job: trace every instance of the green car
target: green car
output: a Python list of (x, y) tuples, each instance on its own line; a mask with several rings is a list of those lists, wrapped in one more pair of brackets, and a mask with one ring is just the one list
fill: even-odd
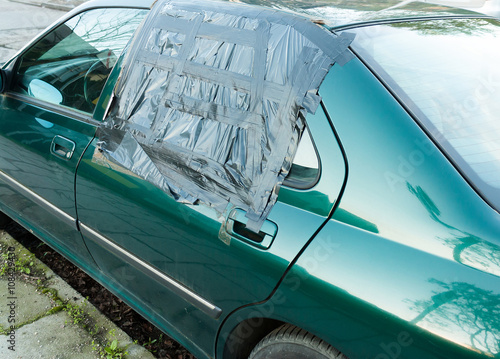
[(196, 0), (159, 0), (153, 4), (137, 0), (95, 0), (78, 7), (30, 43), (1, 67), (0, 102), (0, 209), (88, 273), (199, 358), (303, 359), (500, 358), (500, 66), (500, 22), (486, 15), (427, 3), (401, 1), (254, 1), (250, 4)]

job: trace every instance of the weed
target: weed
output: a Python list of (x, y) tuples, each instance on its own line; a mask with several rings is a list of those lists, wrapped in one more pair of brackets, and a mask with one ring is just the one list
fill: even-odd
[(80, 306), (75, 304), (75, 305), (68, 303), (66, 303), (63, 310), (67, 312), (70, 317), (72, 318), (72, 322), (75, 324), (79, 324), (84, 327), (86, 326), (82, 323), (85, 321), (86, 317), (85, 310), (87, 303), (85, 300), (84, 303)]
[(155, 349), (153, 345), (157, 342), (159, 342), (161, 343), (163, 335), (161, 333), (158, 339), (151, 339), (151, 337), (147, 338), (149, 339), (143, 343), (142, 346), (151, 352), (154, 353), (158, 350), (156, 349)]
[(118, 348), (118, 340), (115, 339), (104, 348), (105, 354), (106, 352), (106, 359), (114, 359), (123, 358), (123, 356), (129, 354), (122, 348)]
[[(109, 341), (102, 347), (97, 343), (93, 339), (92, 344), (93, 350), (99, 354), (101, 358), (108, 359), (121, 359), (129, 353), (123, 348), (118, 348), (118, 341), (119, 340), (115, 339), (110, 342)], [(114, 329), (109, 332), (109, 334), (114, 337), (115, 335), (115, 330)]]
[[(18, 273), (29, 275), (31, 274), (31, 268), (34, 264), (34, 254), (24, 255), (21, 257), (15, 257), (14, 263), (15, 267), (15, 271)], [(6, 275), (9, 267), (9, 255), (6, 253), (1, 254), (1, 259), (0, 276)]]
[(89, 333), (93, 338), (99, 331), (99, 329), (97, 324), (94, 324), (94, 329), (89, 329)]

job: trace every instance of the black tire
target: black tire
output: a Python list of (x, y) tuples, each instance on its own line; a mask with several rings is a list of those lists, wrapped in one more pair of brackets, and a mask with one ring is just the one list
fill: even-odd
[(6, 215), (4, 213), (0, 212), (0, 229), (5, 229), (12, 221), (12, 219)]
[(259, 342), (250, 354), (249, 359), (349, 359), (330, 345), (322, 340), (304, 330), (289, 324), (285, 324), (272, 332)]

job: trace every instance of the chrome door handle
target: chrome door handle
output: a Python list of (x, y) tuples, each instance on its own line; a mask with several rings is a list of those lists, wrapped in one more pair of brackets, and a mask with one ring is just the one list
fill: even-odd
[(62, 136), (56, 135), (53, 139), (51, 145), (50, 150), (52, 154), (60, 158), (67, 160), (71, 159), (74, 152), (76, 146), (74, 142)]
[(224, 231), (230, 236), (246, 242), (262, 249), (266, 249), (270, 247), (277, 233), (278, 229), (277, 225), (269, 220), (265, 220), (258, 234), (246, 228), (246, 224), (248, 220), (246, 216), (246, 212), (240, 209), (233, 209), (230, 213), (227, 219), (223, 225), (224, 227)]

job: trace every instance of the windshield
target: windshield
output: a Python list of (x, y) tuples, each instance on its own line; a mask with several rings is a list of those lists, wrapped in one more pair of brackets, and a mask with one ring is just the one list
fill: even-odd
[(365, 27), (349, 30), (357, 35), (352, 47), (382, 78), (408, 107), (455, 164), (487, 201), (499, 210), (500, 204), (500, 22), (490, 19), (450, 19), (442, 20), (406, 22)]

